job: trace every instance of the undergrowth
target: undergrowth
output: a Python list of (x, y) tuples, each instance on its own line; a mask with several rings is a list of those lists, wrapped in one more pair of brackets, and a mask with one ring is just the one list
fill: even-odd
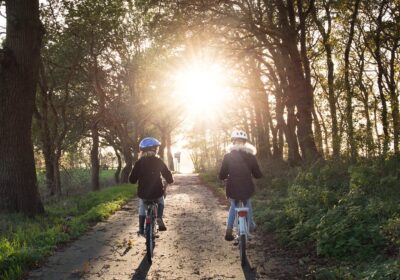
[(279, 240), (287, 246), (300, 249), (304, 252), (306, 259), (324, 260), (309, 265), (309, 278), (316, 279), (400, 279), (400, 157), (392, 157), (388, 159), (378, 159), (361, 161), (355, 164), (351, 164), (344, 161), (329, 161), (302, 168), (290, 168), (284, 165), (264, 164), (264, 178), (258, 182), (258, 192), (253, 199), (255, 220), (263, 230), (275, 233)]

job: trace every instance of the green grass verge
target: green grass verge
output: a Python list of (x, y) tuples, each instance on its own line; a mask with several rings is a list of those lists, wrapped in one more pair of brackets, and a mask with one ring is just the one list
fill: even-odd
[(125, 184), (95, 192), (88, 193), (84, 195), (66, 199), (52, 204), (46, 205), (46, 214), (30, 219), (20, 214), (0, 214), (0, 279), (7, 280), (20, 279), (24, 273), (38, 264), (47, 256), (51, 254), (57, 246), (81, 235), (94, 223), (105, 219), (119, 209), (130, 199), (136, 194), (136, 186)]
[(208, 171), (210, 172), (200, 173), (199, 176), (202, 181), (203, 182), (210, 187), (211, 187), (215, 194), (220, 198), (225, 198), (226, 196), (224, 187), (223, 183), (219, 180), (218, 181), (217, 172), (215, 171)]

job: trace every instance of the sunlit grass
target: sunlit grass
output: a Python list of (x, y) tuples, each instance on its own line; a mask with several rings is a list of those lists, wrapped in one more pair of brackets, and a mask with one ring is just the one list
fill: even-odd
[(55, 203), (46, 206), (46, 215), (40, 216), (30, 219), (20, 214), (4, 214), (0, 215), (0, 279), (19, 279), (28, 269), (33, 267), (39, 263), (44, 257), (50, 255), (53, 250), (59, 245), (84, 233), (91, 224), (105, 219), (117, 210), (136, 194), (136, 186), (125, 184), (95, 192), (89, 193), (82, 196), (68, 199)]
[(222, 181), (218, 180), (217, 173), (216, 171), (208, 171), (210, 172), (200, 173), (199, 176), (204, 183), (211, 187), (216, 194), (219, 198), (223, 198), (226, 197), (224, 186), (221, 182)]

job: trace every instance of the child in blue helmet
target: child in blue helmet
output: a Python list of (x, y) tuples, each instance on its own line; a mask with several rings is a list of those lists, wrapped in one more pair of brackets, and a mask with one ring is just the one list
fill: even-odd
[(166, 227), (162, 219), (164, 207), (164, 187), (162, 183), (161, 176), (165, 179), (168, 184), (173, 183), (173, 179), (172, 174), (163, 161), (157, 156), (158, 148), (161, 144), (158, 140), (152, 137), (147, 137), (142, 140), (139, 145), (140, 151), (141, 151), (139, 159), (136, 161), (129, 177), (129, 182), (134, 184), (138, 182), (138, 192), (137, 194), (140, 199), (139, 202), (139, 234), (144, 235), (145, 209), (144, 200), (158, 200), (158, 216), (157, 221), (160, 231), (165, 231)]

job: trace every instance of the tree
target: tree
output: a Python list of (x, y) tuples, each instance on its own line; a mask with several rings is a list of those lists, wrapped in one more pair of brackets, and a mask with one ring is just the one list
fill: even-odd
[(17, 1), (6, 1), (7, 24), (6, 37), (3, 49), (0, 50), (0, 210), (17, 211), (30, 215), (34, 215), (44, 211), (38, 191), (34, 161), (31, 133), (32, 117), (34, 108), (36, 87), (38, 79), (41, 43), (44, 31), (39, 18), (39, 0), (19, 0)]

